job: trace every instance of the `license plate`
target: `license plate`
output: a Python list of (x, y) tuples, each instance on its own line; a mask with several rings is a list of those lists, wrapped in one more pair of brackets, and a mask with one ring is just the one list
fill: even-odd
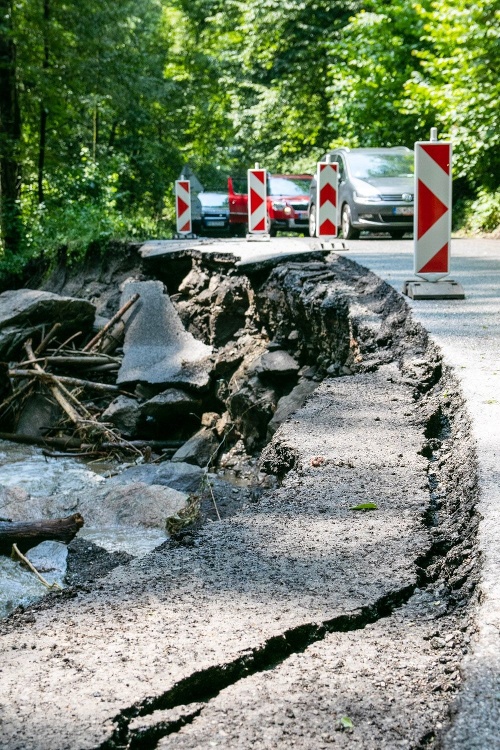
[(395, 207), (392, 212), (396, 215), (413, 216), (414, 214), (414, 207), (402, 206), (400, 207)]
[(215, 221), (211, 220), (207, 220), (207, 226), (216, 227), (223, 227), (225, 226), (225, 222), (216, 220)]
[(301, 211), (296, 211), (296, 217), (299, 219), (306, 219), (307, 217), (307, 212)]

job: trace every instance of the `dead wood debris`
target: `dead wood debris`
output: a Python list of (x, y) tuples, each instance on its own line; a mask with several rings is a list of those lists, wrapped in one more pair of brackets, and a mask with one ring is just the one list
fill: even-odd
[(145, 442), (128, 440), (108, 424), (99, 419), (116, 395), (123, 394), (133, 397), (131, 393), (125, 393), (114, 382), (121, 363), (119, 354), (111, 355), (122, 343), (118, 335), (123, 335), (123, 316), (140, 297), (136, 293), (97, 334), (86, 343), (82, 331), (61, 342), (56, 339), (60, 324), (56, 323), (48, 332), (44, 332), (38, 345), (28, 338), (23, 345), (23, 360), (2, 365), (2, 373), (5, 386), (0, 392), (4, 397), (0, 404), (0, 423), (15, 425), (16, 418), (30, 396), (41, 393), (50, 401), (57, 404), (62, 411), (63, 416), (56, 425), (51, 427), (40, 437), (17, 434), (15, 430), (0, 432), (0, 438), (20, 442), (58, 448), (71, 453), (108, 455), (116, 453), (131, 453), (141, 456), (151, 453), (151, 446)]

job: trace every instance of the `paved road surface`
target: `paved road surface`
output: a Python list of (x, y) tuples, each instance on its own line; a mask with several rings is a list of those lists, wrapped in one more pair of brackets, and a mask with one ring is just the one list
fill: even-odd
[[(478, 617), (478, 635), (473, 652), (464, 665), (465, 687), (455, 725), (447, 739), (446, 748), (456, 750), (490, 750), (500, 747), (500, 572), (500, 240), (479, 240), (457, 239), (452, 241), (452, 272), (449, 276), (463, 284), (466, 300), (415, 301), (408, 299), (416, 319), (421, 322), (444, 353), (445, 361), (453, 367), (467, 399), (477, 441), (481, 490), (479, 511), (483, 518), (480, 527), (480, 543), (483, 556), (481, 587), (483, 598)], [(405, 280), (413, 278), (413, 242), (409, 240), (399, 242), (376, 239), (350, 240), (346, 256), (367, 267), (400, 291)]]

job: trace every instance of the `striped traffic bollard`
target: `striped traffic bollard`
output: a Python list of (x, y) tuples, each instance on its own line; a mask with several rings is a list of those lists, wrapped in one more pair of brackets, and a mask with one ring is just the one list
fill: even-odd
[(248, 170), (248, 225), (250, 234), (266, 234), (268, 230), (267, 211), (266, 169), (257, 168)]
[(191, 209), (190, 180), (175, 180), (176, 214), (176, 226), (178, 234), (192, 234)]
[(449, 274), (450, 267), (451, 207), (452, 184), (451, 169), (452, 147), (450, 142), (437, 142), (436, 129), (432, 128), (430, 141), (415, 143), (415, 180), (416, 186), (414, 228), (414, 271), (416, 275), (434, 283)]
[(319, 238), (336, 238), (338, 230), (338, 163), (320, 162), (317, 166), (317, 199), (316, 236)]

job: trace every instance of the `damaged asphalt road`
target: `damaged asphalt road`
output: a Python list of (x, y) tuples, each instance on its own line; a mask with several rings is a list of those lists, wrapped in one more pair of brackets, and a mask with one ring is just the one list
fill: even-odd
[[(450, 719), (449, 707), (460, 682), (459, 667), (470, 638), (467, 604), (474, 591), (474, 452), (459, 391), (424, 334), (399, 307), (390, 351), (386, 335), (379, 335), (379, 348), (371, 352), (353, 375), (324, 380), (302, 408), (280, 427), (261, 456), (264, 470), (279, 477), (281, 484), (227, 519), (203, 527), (189, 545), (167, 543), (149, 555), (119, 567), (89, 587), (54, 596), (1, 624), (0, 729), (5, 750), (148, 748), (321, 748), (325, 747), (396, 748), (436, 747)], [(353, 346), (387, 328), (388, 309), (375, 276), (358, 274), (354, 265), (344, 262), (338, 269), (351, 305)], [(376, 506), (370, 510), (353, 510), (364, 503)], [(431, 373), (422, 389), (422, 372)]]

